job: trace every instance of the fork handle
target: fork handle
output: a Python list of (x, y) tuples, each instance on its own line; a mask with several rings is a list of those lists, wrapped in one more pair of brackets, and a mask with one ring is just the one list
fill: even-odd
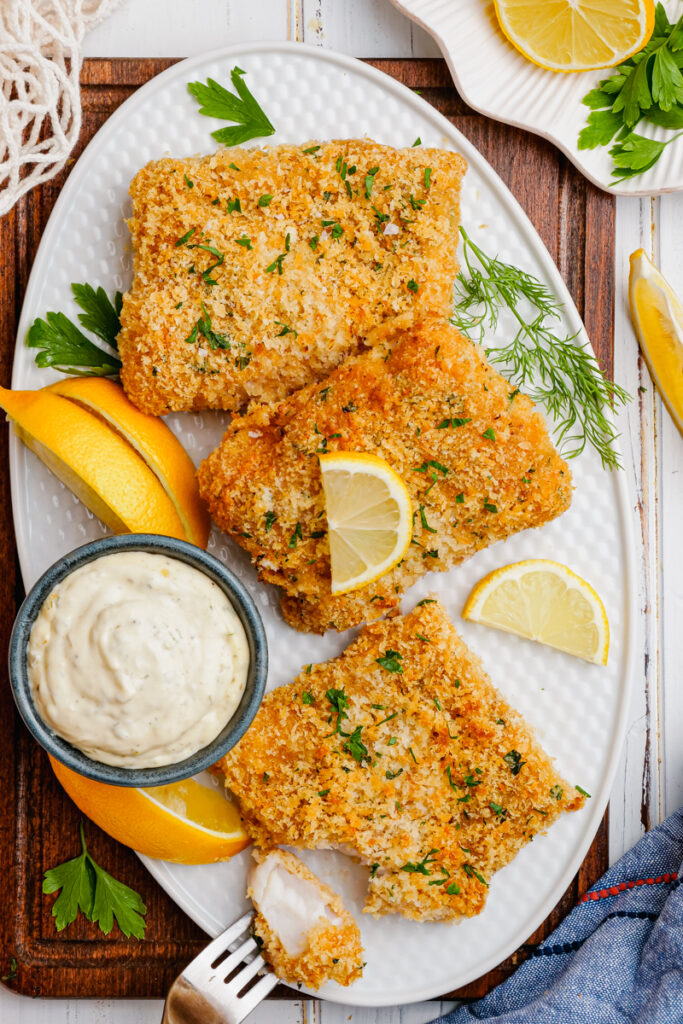
[(174, 984), (167, 998), (161, 1024), (226, 1024), (227, 1019), (224, 1014), (209, 1002), (206, 997), (191, 984), (181, 977)]

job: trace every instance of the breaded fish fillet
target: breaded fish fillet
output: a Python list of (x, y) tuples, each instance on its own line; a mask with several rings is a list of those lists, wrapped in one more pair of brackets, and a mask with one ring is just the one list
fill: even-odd
[(315, 990), (330, 979), (347, 986), (362, 976), (363, 953), (358, 925), (344, 906), (340, 896), (318, 879), (301, 860), (290, 852), (281, 850), (264, 851), (253, 849), (255, 865), (250, 872), (248, 894), (252, 899), (257, 911), (254, 927), (256, 934), (263, 942), (263, 955), (273, 968), (278, 977), (290, 983), (302, 983)]
[(578, 809), (585, 798), (559, 775), (525, 723), (492, 686), (477, 657), (466, 648), (438, 601), (429, 601), (406, 616), (367, 625), (339, 658), (303, 671), (294, 682), (269, 692), (247, 734), (219, 763), (227, 785), (237, 797), (247, 831), (259, 845), (285, 844), (303, 848), (339, 847), (353, 852), (371, 868), (365, 911), (376, 914), (399, 913), (418, 920), (448, 920), (481, 912), (492, 876), (563, 811)]
[[(297, 392), (280, 405), (252, 407), (244, 417), (234, 419), (219, 447), (199, 466), (199, 487), (216, 523), (250, 553), (262, 579), (285, 589), (282, 605), (286, 620), (297, 629), (320, 632), (332, 627), (342, 630), (397, 607), (402, 592), (428, 570), (446, 570), (488, 545), (531, 526), (539, 526), (563, 512), (571, 500), (571, 472), (554, 449), (545, 424), (528, 397), (518, 392), (488, 363), (480, 350), (443, 319), (431, 318), (408, 330), (390, 335), (372, 349), (346, 361), (323, 382)], [(414, 513), (413, 542), (401, 563), (377, 581), (345, 595), (332, 596), (326, 516), (318, 453), (338, 450), (371, 452), (383, 458), (400, 474), (412, 498)]]
[(130, 398), (145, 412), (163, 414), (170, 410), (239, 409), (251, 398), (272, 402), (325, 375), (387, 319), (401, 317), (408, 321), (427, 310), (449, 311), (457, 265), (460, 183), (467, 164), (460, 155), (442, 150), (415, 148), (399, 150), (362, 140), (341, 140), (312, 145), (223, 150), (203, 158), (153, 161), (138, 172), (130, 187), (134, 214), (129, 222), (134, 252), (134, 281), (124, 298), (119, 341), (122, 382)]

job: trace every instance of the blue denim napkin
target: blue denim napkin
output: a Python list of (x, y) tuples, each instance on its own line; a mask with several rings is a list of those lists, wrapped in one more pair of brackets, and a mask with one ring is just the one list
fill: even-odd
[(462, 1006), (432, 1024), (469, 1024), (478, 1020), (503, 1024), (683, 1024), (683, 808), (646, 835), (611, 868), (517, 972), (478, 1002)]

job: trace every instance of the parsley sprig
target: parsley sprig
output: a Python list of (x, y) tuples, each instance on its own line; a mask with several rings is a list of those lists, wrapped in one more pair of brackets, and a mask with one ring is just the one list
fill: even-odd
[(79, 856), (44, 872), (43, 893), (50, 894), (61, 890), (52, 907), (52, 912), (58, 932), (62, 930), (75, 920), (80, 910), (89, 920), (97, 924), (104, 934), (110, 934), (115, 918), (120, 929), (126, 937), (144, 938), (146, 925), (144, 919), (146, 907), (138, 893), (114, 878), (96, 863), (88, 851), (84, 836), (83, 822), (81, 820), (80, 833), (82, 851)]
[(642, 50), (617, 66), (611, 76), (603, 80), (583, 98), (583, 103), (592, 110), (578, 138), (578, 149), (592, 149), (615, 142), (610, 151), (614, 164), (612, 172), (616, 183), (641, 174), (657, 162), (665, 148), (678, 138), (681, 132), (663, 141), (648, 138), (632, 131), (641, 120), (653, 125), (674, 130), (683, 128), (683, 16), (674, 25), (669, 21), (662, 3), (657, 3), (654, 28), (651, 38)]
[[(561, 306), (544, 284), (528, 272), (484, 253), (461, 226), (465, 271), (459, 274), (456, 283), (456, 300), (452, 322), (465, 335), (482, 343), (486, 327), (495, 331), (502, 310), (507, 310), (517, 322), (517, 331), (510, 342), (499, 348), (485, 350), (491, 362), (505, 364), (509, 378), (518, 387), (523, 388), (534, 401), (544, 405), (556, 423), (557, 437), (565, 457), (576, 457), (590, 444), (597, 451), (605, 468), (619, 468), (620, 462), (613, 446), (617, 433), (608, 413), (617, 406), (625, 404), (631, 399), (626, 391), (603, 374), (589, 349), (576, 343), (574, 335), (561, 336), (554, 331), (551, 321), (559, 319)], [(531, 311), (530, 315), (524, 315), (523, 302)]]
[(122, 306), (122, 296), (120, 292), (116, 292), (112, 303), (101, 286), (95, 289), (90, 285), (72, 283), (71, 288), (76, 302), (82, 311), (78, 316), (79, 323), (109, 345), (109, 351), (94, 343), (62, 312), (46, 312), (45, 319), (37, 318), (28, 330), (26, 341), (27, 346), (39, 350), (35, 357), (36, 365), (42, 368), (53, 367), (60, 372), (76, 376), (118, 376), (121, 362), (117, 354), (117, 337), (120, 330), (120, 314)]
[(235, 123), (231, 126), (218, 129), (210, 134), (215, 140), (228, 146), (235, 146), (255, 138), (267, 137), (275, 133), (275, 129), (243, 80), (246, 71), (236, 66), (229, 72), (235, 95), (210, 77), (205, 83), (199, 82), (188, 83), (188, 90), (200, 105), (199, 114)]

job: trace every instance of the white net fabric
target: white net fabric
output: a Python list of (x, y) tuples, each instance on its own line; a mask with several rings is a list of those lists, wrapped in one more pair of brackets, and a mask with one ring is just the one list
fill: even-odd
[(0, 0), (0, 217), (8, 212), (20, 197), (38, 184), (50, 179), (61, 170), (78, 138), (81, 125), (79, 78), (81, 63), (81, 45), (85, 32), (108, 15), (122, 0)]

